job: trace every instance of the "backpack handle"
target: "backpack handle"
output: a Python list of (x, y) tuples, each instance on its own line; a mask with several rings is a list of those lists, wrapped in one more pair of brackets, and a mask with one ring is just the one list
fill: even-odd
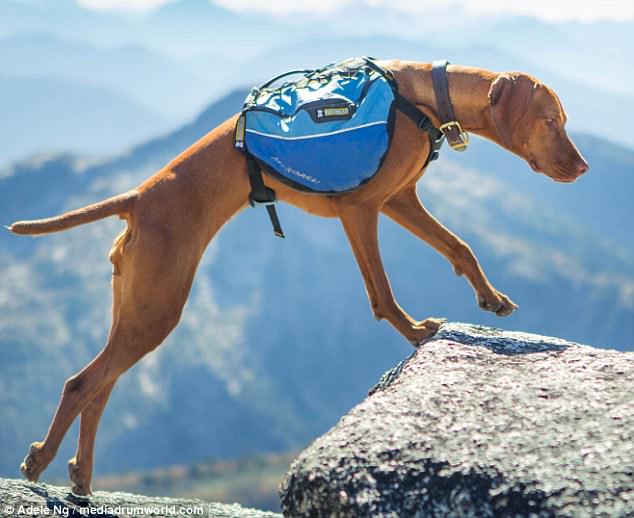
[(300, 74), (304, 74), (304, 75), (315, 72), (315, 69), (295, 69), (278, 75), (268, 81), (259, 87), (260, 90), (268, 87), (277, 81), (287, 76), (291, 75)]

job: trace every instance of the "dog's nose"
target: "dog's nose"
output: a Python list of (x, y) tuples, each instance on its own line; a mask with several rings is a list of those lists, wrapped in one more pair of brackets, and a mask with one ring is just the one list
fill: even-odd
[(585, 160), (581, 159), (582, 160), (578, 162), (576, 170), (577, 170), (577, 175), (581, 175), (588, 171), (589, 167), (588, 163)]

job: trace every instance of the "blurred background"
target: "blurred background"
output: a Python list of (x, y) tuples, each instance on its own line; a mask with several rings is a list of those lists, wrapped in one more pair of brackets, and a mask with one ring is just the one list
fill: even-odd
[[(239, 110), (249, 87), (287, 69), (313, 67), (357, 55), (427, 61), (438, 59), (500, 71), (531, 72), (558, 92), (569, 115), (568, 128), (592, 169), (573, 185), (555, 184), (506, 151), (476, 137), (464, 155), (445, 148), (419, 185), (423, 201), (442, 222), (470, 243), (493, 284), (522, 307), (504, 320), (480, 311), (470, 288), (437, 253), (387, 220), (380, 225), (383, 258), (398, 300), (416, 319), (433, 316), (549, 335), (607, 348), (634, 350), (634, 134), (629, 127), (634, 115), (634, 5), (627, 0), (507, 2), (503, 0), (442, 2), (393, 0), (0, 0), (0, 223), (59, 214), (135, 186), (222, 121)], [(382, 373), (413, 351), (387, 323), (373, 320), (360, 276), (339, 222), (307, 216), (288, 205), (279, 208), (287, 236), (285, 241), (273, 238), (265, 212), (245, 210), (209, 245), (180, 325), (163, 346), (144, 359), (121, 379), (105, 412), (97, 440), (95, 489), (118, 489), (165, 495), (186, 495), (277, 510), (276, 487), (294, 455), (364, 397)], [(102, 346), (110, 323), (110, 244), (123, 225), (113, 219), (35, 240), (0, 232), (0, 476), (15, 477), (29, 443), (44, 436), (65, 379), (85, 365)], [(72, 429), (43, 480), (65, 483), (66, 460), (74, 454), (76, 428)]]

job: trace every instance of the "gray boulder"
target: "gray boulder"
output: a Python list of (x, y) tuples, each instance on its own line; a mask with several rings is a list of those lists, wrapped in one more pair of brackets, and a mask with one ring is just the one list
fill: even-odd
[(292, 465), (281, 487), (282, 506), (285, 517), (455, 517), (522, 516), (545, 517), (634, 516), (634, 353), (600, 350), (552, 338), (460, 324), (445, 324), (437, 335), (409, 358), (384, 375), (369, 397), (343, 417), (338, 424), (304, 451)]
[(71, 518), (90, 517), (112, 518), (141, 517), (163, 517), (242, 518), (282, 518), (279, 514), (244, 508), (236, 504), (230, 505), (206, 502), (199, 500), (188, 500), (168, 498), (151, 497), (119, 492), (97, 492), (89, 498), (73, 496), (67, 488), (0, 478), (0, 517), (5, 518), (43, 516)]

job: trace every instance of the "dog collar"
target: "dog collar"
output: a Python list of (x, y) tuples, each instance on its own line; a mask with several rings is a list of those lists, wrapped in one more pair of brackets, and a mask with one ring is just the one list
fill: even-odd
[(462, 128), (460, 124), (456, 119), (449, 93), (449, 88), (447, 74), (447, 65), (450, 63), (446, 60), (437, 60), (432, 62), (432, 79), (438, 112), (441, 123), (440, 129), (446, 137), (447, 141), (452, 148), (457, 151), (462, 151), (466, 150), (469, 140), (469, 135)]

